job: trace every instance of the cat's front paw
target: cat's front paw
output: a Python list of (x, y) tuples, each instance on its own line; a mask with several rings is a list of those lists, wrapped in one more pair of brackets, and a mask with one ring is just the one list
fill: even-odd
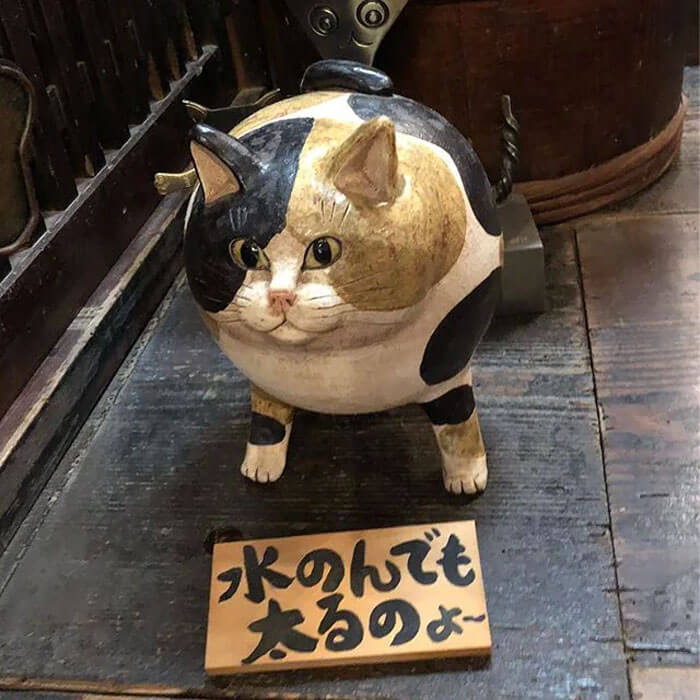
[(451, 493), (473, 495), (484, 491), (487, 484), (488, 472), (486, 459), (485, 455), (469, 458), (456, 458), (443, 454), (444, 465), (443, 470), (443, 479), (446, 490)]
[(285, 441), (274, 445), (255, 445), (248, 443), (244, 460), (241, 466), (241, 473), (251, 480), (263, 483), (273, 482), (279, 479), (283, 472), (286, 464), (287, 445)]

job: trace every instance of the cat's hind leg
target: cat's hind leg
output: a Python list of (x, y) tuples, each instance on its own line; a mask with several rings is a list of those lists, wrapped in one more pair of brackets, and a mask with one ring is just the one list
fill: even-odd
[(287, 451), (293, 417), (293, 408), (275, 399), (251, 384), (251, 406), (252, 412), (249, 437), (243, 462), (240, 471), (249, 479), (260, 482), (274, 482), (281, 476), (286, 464)]
[[(464, 384), (427, 403), (422, 404), (432, 424), (441, 453), (443, 465), (442, 469), (445, 488), (455, 494), (474, 494), (485, 490), (488, 474), (485, 448), (482, 438), (471, 385)], [(471, 380), (471, 372), (467, 377)]]

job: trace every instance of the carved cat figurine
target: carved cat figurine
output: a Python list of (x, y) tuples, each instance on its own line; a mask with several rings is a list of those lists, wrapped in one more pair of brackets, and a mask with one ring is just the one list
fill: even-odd
[(421, 403), (431, 421), (442, 456), (444, 484), (450, 492), (471, 494), (486, 488), (486, 457), (473, 397), (470, 359), (489, 323), (499, 297), (502, 241), (487, 177), (470, 144), (437, 113), (409, 99), (393, 95), (391, 81), (379, 71), (353, 62), (332, 60), (315, 63), (304, 76), (302, 94), (264, 108), (236, 126), (229, 135), (201, 123), (193, 128), (190, 149), (199, 181), (188, 206), (184, 249), (187, 277), (206, 324), (223, 352), (251, 380), (252, 418), (242, 473), (260, 482), (276, 481), (283, 473), (295, 407), (326, 413), (370, 413), (410, 403)]

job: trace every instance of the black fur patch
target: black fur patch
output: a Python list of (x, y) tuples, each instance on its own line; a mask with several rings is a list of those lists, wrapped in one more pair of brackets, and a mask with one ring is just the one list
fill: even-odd
[(302, 93), (317, 90), (339, 89), (368, 94), (391, 95), (394, 88), (392, 80), (383, 72), (373, 67), (355, 61), (336, 59), (329, 59), (318, 61), (307, 68), (302, 79), (300, 88)]
[(264, 171), (248, 190), (205, 206), (201, 187), (193, 204), (184, 244), (185, 264), (189, 283), (196, 300), (206, 311), (217, 312), (229, 305), (243, 281), (246, 273), (231, 260), (228, 244), (236, 237), (250, 237), (263, 248), (285, 227), (287, 209), (297, 172), (299, 157), (313, 124), (313, 119), (290, 119), (265, 125), (242, 137), (240, 141), (253, 151), (262, 164)]
[(467, 420), (473, 412), (475, 407), (474, 397), (472, 387), (468, 385), (454, 388), (445, 394), (430, 402), (421, 404), (433, 425), (443, 425), (448, 424), (453, 425), (461, 423)]
[(477, 220), (487, 233), (497, 236), (501, 234), (500, 224), (496, 213), (490, 184), (482, 165), (470, 144), (457, 129), (435, 111), (408, 98), (353, 94), (349, 99), (349, 105), (360, 118), (368, 120), (381, 115), (387, 116), (393, 120), (398, 131), (422, 139), (440, 147), (452, 157), (462, 179), (465, 190)]
[(275, 419), (253, 411), (251, 418), (249, 442), (254, 445), (272, 445), (280, 443), (285, 438), (285, 426)]
[(489, 324), (499, 299), (500, 291), (500, 277), (501, 267), (497, 268), (466, 297), (453, 308), (440, 323), (430, 337), (420, 367), (420, 376), (428, 385), (434, 385), (450, 379), (466, 367), (473, 353)]

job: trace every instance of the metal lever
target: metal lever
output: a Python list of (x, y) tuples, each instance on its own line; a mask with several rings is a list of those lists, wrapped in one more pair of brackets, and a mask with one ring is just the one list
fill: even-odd
[(286, 0), (289, 8), (323, 58), (344, 58), (372, 65), (377, 50), (382, 40), (406, 4), (408, 0), (320, 0)]
[(227, 132), (244, 119), (262, 108), (282, 99), (281, 91), (276, 89), (265, 92), (264, 88), (256, 87), (252, 88), (243, 88), (231, 105), (221, 108), (208, 108), (188, 100), (182, 101), (190, 117), (195, 123), (204, 122), (220, 130)]

